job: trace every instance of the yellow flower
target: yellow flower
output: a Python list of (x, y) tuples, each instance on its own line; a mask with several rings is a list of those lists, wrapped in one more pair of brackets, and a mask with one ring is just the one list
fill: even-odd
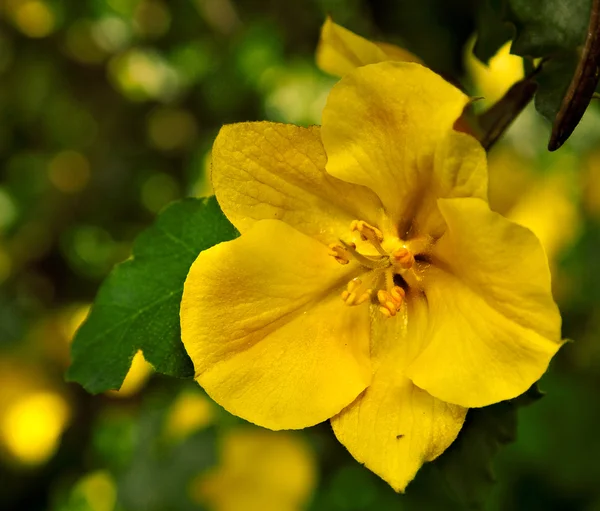
[(404, 49), (392, 44), (380, 42), (372, 42), (356, 34), (333, 22), (328, 16), (321, 30), (321, 34), (316, 54), (317, 65), (324, 71), (335, 76), (342, 76), (358, 67), (370, 64), (387, 61), (400, 61), (422, 63), (418, 57)]
[(508, 146), (501, 146), (494, 149), (489, 157), (489, 199), (490, 207), (515, 222), (531, 230), (540, 241), (548, 257), (553, 275), (558, 269), (556, 264), (563, 252), (574, 244), (581, 234), (581, 215), (579, 208), (581, 189), (577, 182), (579, 171), (579, 163), (576, 155), (566, 152), (553, 157), (552, 164), (542, 172), (535, 172), (535, 167), (541, 165), (532, 159), (523, 157)]
[(487, 202), (486, 153), (472, 137), (451, 129), (469, 98), (427, 68), (415, 63), (384, 62), (354, 69), (333, 87), (323, 114), (323, 126), (306, 128), (265, 122), (224, 126), (213, 146), (213, 184), (220, 206), (242, 236), (200, 253), (185, 282), (181, 311), (182, 340), (195, 366), (196, 379), (214, 400), (235, 415), (270, 429), (305, 428), (330, 418), (335, 434), (355, 458), (402, 492), (423, 463), (434, 459), (452, 443), (461, 428), (468, 407), (481, 407), (520, 395), (540, 377), (560, 345), (560, 315), (551, 295), (549, 266), (540, 243), (530, 231), (489, 210)]
[(479, 103), (481, 107), (489, 107), (501, 99), (510, 88), (513, 85), (524, 77), (523, 58), (519, 56), (510, 54), (511, 43), (509, 42), (502, 46), (490, 60), (487, 65), (478, 60), (473, 53), (473, 49), (475, 41), (473, 38), (465, 47), (464, 62), (467, 69), (475, 86), (476, 94), (483, 96)]

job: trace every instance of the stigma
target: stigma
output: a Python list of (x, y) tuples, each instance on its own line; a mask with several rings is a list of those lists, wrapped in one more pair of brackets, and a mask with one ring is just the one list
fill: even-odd
[(403, 277), (412, 271), (415, 261), (414, 255), (402, 240), (395, 236), (386, 237), (380, 229), (360, 220), (354, 220), (350, 225), (350, 233), (360, 238), (355, 238), (355, 242), (341, 240), (337, 243), (329, 245), (329, 253), (339, 264), (346, 265), (353, 261), (359, 263), (364, 269), (366, 273), (363, 279), (356, 278), (350, 281), (342, 292), (341, 297), (344, 303), (349, 306), (357, 306), (367, 302), (377, 306), (379, 311), (384, 317), (389, 318), (396, 316), (401, 310), (406, 300), (406, 290), (395, 283), (395, 275)]

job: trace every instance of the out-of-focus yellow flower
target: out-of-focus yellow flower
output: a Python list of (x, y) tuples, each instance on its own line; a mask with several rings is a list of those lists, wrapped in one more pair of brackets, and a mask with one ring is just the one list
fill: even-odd
[(508, 42), (500, 48), (496, 54), (492, 57), (487, 65), (478, 60), (473, 53), (474, 39), (465, 48), (464, 58), (466, 67), (473, 81), (475, 88), (475, 94), (482, 97), (481, 106), (488, 107), (497, 102), (508, 90), (512, 85), (524, 77), (524, 70), (522, 57), (510, 54), (511, 42)]
[(142, 351), (140, 349), (134, 356), (129, 370), (119, 390), (115, 390), (107, 391), (105, 394), (111, 397), (122, 398), (126, 398), (138, 393), (148, 380), (153, 371), (152, 366), (144, 359)]
[(208, 426), (214, 421), (215, 415), (214, 404), (204, 395), (196, 391), (192, 392), (187, 391), (180, 394), (172, 406), (165, 423), (165, 434), (167, 438), (177, 441), (184, 439), (193, 433)]
[(325, 72), (340, 77), (358, 67), (370, 64), (387, 61), (412, 62), (421, 62), (417, 56), (393, 44), (377, 42), (372, 42), (358, 35), (335, 23), (329, 16), (322, 27), (316, 54), (317, 65)]
[(452, 129), (470, 98), (425, 67), (414, 63), (384, 62), (349, 71), (333, 88), (323, 114), (323, 126), (307, 128), (264, 122), (224, 126), (213, 145), (212, 183), (222, 210), (242, 236), (200, 253), (186, 279), (181, 308), (182, 340), (194, 364), (197, 380), (215, 401), (234, 414), (270, 429), (299, 429), (331, 418), (335, 434), (353, 456), (402, 492), (424, 462), (434, 459), (452, 443), (462, 426), (467, 408), (484, 406), (520, 395), (542, 375), (560, 345), (560, 315), (551, 295), (547, 258), (533, 233), (493, 212), (488, 208), (486, 154), (474, 138)]
[(22, 465), (34, 466), (43, 464), (54, 454), (59, 445), (62, 434), (70, 421), (71, 411), (69, 403), (59, 390), (54, 387), (39, 374), (39, 368), (24, 367), (22, 361), (4, 359), (0, 365), (0, 447), (9, 458)]
[(48, 36), (54, 31), (56, 23), (55, 15), (52, 10), (46, 2), (41, 0), (8, 0), (6, 4), (15, 24), (22, 33), (31, 38), (42, 38)]
[(190, 489), (193, 500), (203, 504), (207, 504), (212, 511), (299, 511), (305, 507), (313, 491), (316, 481), (316, 465), (313, 453), (297, 434), (284, 432), (274, 432), (246, 427), (227, 432), (221, 440), (219, 448), (220, 460), (218, 466), (210, 472), (202, 474), (193, 480)]
[(87, 505), (85, 511), (114, 511), (117, 500), (117, 491), (116, 484), (112, 476), (106, 470), (99, 470), (88, 474), (83, 477), (78, 481), (73, 489), (72, 498), (77, 504), (77, 509), (81, 508), (82, 500)]
[(53, 455), (57, 448), (63, 431), (70, 416), (70, 410), (64, 398), (58, 393), (47, 391), (28, 394), (18, 399), (4, 411), (0, 420), (2, 436), (6, 447), (14, 457), (25, 464), (36, 465), (43, 463)]
[(578, 208), (580, 191), (577, 181), (578, 160), (573, 154), (564, 153), (556, 157), (552, 166), (543, 173), (535, 171), (536, 162), (518, 155), (515, 151), (505, 146), (500, 146), (489, 155), (489, 173), (490, 177), (489, 190), (490, 207), (515, 222), (532, 230), (541, 242), (545, 250), (552, 268), (561, 252), (575, 241), (580, 234), (581, 216)]

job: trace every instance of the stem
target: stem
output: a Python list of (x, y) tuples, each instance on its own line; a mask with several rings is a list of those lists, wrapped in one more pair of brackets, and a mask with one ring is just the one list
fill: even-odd
[(479, 130), (479, 140), (486, 151), (489, 151), (494, 144), (504, 133), (533, 98), (538, 86), (532, 78), (537, 74), (539, 67), (530, 74), (530, 75), (513, 85), (497, 103), (481, 114), (477, 118)]
[(564, 142), (568, 139), (584, 114), (592, 98), (599, 79), (600, 53), (600, 0), (593, 0), (589, 24), (585, 44), (574, 75), (553, 124), (553, 128), (548, 146), (548, 151), (553, 151), (561, 147)]

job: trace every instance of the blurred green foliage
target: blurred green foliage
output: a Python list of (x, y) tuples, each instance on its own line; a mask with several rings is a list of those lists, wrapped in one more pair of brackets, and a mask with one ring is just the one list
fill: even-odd
[[(68, 343), (99, 286), (114, 265), (130, 256), (133, 240), (173, 199), (210, 194), (206, 171), (210, 144), (222, 123), (264, 119), (308, 125), (319, 122), (321, 109), (333, 80), (317, 70), (312, 57), (325, 14), (364, 36), (400, 44), (424, 59), (434, 69), (472, 89), (472, 80), (463, 69), (464, 48), (482, 16), (478, 2), (463, 0), (384, 1), (334, 0), (275, 2), (264, 0), (0, 0), (0, 155), (3, 177), (0, 187), (0, 505), (3, 510), (121, 511), (202, 509), (209, 500), (196, 499), (193, 480), (220, 463), (219, 439), (245, 424), (209, 403), (195, 383), (153, 376), (142, 392), (92, 397), (75, 385), (62, 383), (68, 362)], [(600, 415), (600, 307), (598, 253), (600, 246), (600, 116), (594, 104), (570, 142), (554, 156), (544, 153), (549, 128), (530, 108), (491, 155), (518, 154), (507, 166), (540, 181), (564, 171), (578, 192), (570, 203), (578, 215), (557, 220), (558, 237), (574, 239), (554, 256), (556, 293), (564, 319), (564, 335), (576, 341), (564, 347), (540, 385), (548, 396), (519, 411), (516, 441), (499, 452), (489, 510), (600, 510), (600, 443), (594, 439)], [(431, 486), (427, 466), (404, 496), (396, 495), (386, 484), (355, 462), (334, 438), (328, 423), (294, 435), (314, 457), (315, 484), (307, 486), (309, 510), (461, 509), (460, 501), (450, 504), (443, 484)], [(50, 401), (28, 408), (26, 398), (53, 395)], [(7, 424), (19, 424), (20, 436), (7, 434)], [(179, 410), (177, 402), (188, 392), (195, 396)], [(292, 461), (277, 470), (295, 470)], [(534, 190), (529, 184), (512, 189)]]

